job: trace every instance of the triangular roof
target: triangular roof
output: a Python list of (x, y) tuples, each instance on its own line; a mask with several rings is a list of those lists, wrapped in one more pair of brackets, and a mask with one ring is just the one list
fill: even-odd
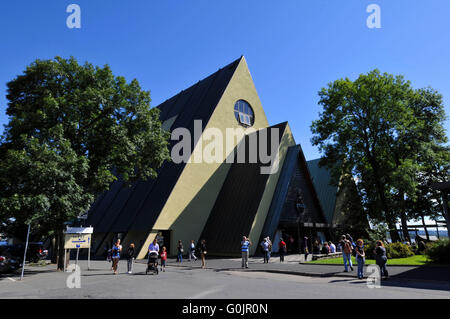
[(319, 167), (320, 157), (319, 159), (311, 160), (307, 162), (309, 170), (311, 174), (311, 178), (323, 209), (325, 216), (327, 220), (327, 223), (332, 224), (335, 210), (338, 187), (332, 184), (332, 178), (331, 171), (325, 167)]
[(298, 213), (295, 206), (299, 189), (303, 196), (303, 201), (306, 206), (305, 210), (299, 223), (327, 223), (322, 207), (315, 188), (314, 188), (310, 172), (308, 168), (304, 154), (300, 145), (296, 145), (289, 148), (281, 173), (264, 226), (261, 236), (264, 237), (269, 236), (273, 239), (280, 222), (297, 223)]
[[(124, 187), (124, 183), (120, 179), (111, 185), (110, 190), (99, 196), (89, 211), (88, 223), (94, 227), (97, 232), (123, 232), (131, 230), (144, 231), (151, 229), (169, 196), (186, 164), (186, 163), (176, 164), (172, 162), (165, 162), (158, 172), (158, 178), (136, 183), (129, 187)], [(208, 122), (217, 104), (220, 100), (243, 56), (236, 60), (157, 106), (160, 110), (160, 117), (161, 121), (171, 120), (170, 130), (180, 127), (187, 128), (193, 137), (194, 119), (202, 119), (204, 128)], [(170, 149), (178, 141), (171, 141), (168, 149)], [(192, 141), (192, 149), (194, 149), (194, 141)]]

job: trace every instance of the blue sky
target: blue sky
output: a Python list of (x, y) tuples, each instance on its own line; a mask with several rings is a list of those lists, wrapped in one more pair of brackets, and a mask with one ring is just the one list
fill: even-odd
[[(74, 56), (81, 62), (88, 61), (96, 65), (109, 64), (116, 75), (123, 75), (129, 80), (137, 78), (144, 89), (151, 91), (153, 107), (244, 54), (270, 124), (289, 121), (297, 143), (302, 144), (307, 160), (319, 157), (318, 149), (310, 145), (310, 125), (320, 111), (317, 92), (333, 80), (345, 77), (352, 79), (375, 68), (394, 74), (402, 74), (417, 87), (431, 86), (444, 95), (447, 114), (450, 114), (450, 26), (448, 22), (450, 0), (417, 1), (411, 0), (288, 0), (278, 1), (254, 0), (71, 0), (43, 0), (39, 1), (1, 0), (0, 6), (0, 133), (7, 120), (5, 91), (6, 83), (22, 72), (26, 66), (36, 59), (48, 59), (58, 55), (64, 57)], [(82, 29), (68, 29), (66, 25), (66, 7), (73, 2), (81, 7)], [(381, 29), (368, 29), (366, 7), (373, 2), (381, 7)], [(447, 119), (445, 126), (448, 132), (450, 123)]]

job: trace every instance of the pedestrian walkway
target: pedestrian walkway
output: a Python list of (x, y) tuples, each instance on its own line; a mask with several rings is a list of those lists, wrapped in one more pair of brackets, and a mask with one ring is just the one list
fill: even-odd
[[(356, 278), (356, 268), (354, 271), (344, 272), (344, 265), (323, 265), (317, 264), (299, 263), (300, 258), (299, 255), (290, 255), (285, 257), (285, 263), (280, 263), (278, 258), (275, 257), (271, 258), (268, 264), (264, 264), (261, 257), (253, 257), (249, 258), (249, 269), (242, 269), (241, 262), (241, 258), (211, 258), (206, 260), (207, 269), (218, 271), (248, 271), (265, 272), (316, 277), (333, 277)], [(388, 266), (390, 277), (395, 279), (416, 280), (428, 280), (446, 282), (450, 282), (450, 267), (441, 266)], [(191, 269), (201, 268), (201, 262), (188, 261), (181, 264), (176, 262), (176, 259), (169, 259), (167, 263), (171, 266), (180, 267)]]

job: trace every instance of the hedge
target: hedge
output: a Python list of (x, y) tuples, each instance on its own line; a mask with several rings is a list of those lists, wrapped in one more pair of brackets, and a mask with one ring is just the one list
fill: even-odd
[(427, 245), (426, 254), (430, 260), (434, 263), (443, 264), (450, 264), (450, 242), (447, 238), (447, 240), (440, 240), (436, 242), (431, 243)]

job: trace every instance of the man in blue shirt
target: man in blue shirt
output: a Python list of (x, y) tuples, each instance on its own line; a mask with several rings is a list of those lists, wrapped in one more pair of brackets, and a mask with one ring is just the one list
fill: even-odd
[(249, 249), (249, 246), (252, 245), (251, 241), (245, 236), (243, 236), (243, 238), (241, 242), (242, 261), (242, 268), (248, 268)]
[(153, 251), (156, 251), (159, 255), (159, 244), (157, 243), (157, 239), (155, 238), (151, 244), (150, 244), (148, 249), (149, 253)]

